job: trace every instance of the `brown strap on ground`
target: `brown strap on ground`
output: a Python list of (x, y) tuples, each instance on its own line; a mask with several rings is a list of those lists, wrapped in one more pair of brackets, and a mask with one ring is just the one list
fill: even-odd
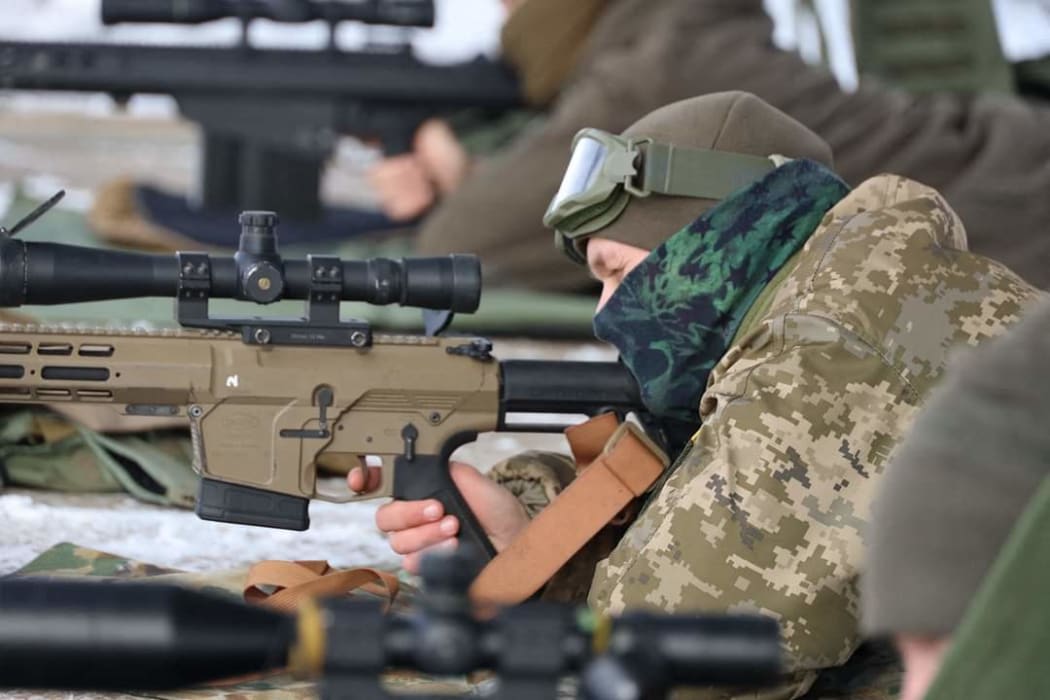
[[(343, 596), (355, 590), (361, 589), (385, 598), (388, 607), (396, 598), (400, 585), (396, 576), (390, 573), (368, 568), (334, 570), (324, 561), (264, 561), (251, 566), (245, 583), (244, 592), (245, 600), (283, 611), (294, 611), (305, 598)], [(268, 593), (265, 588), (276, 588), (276, 592)]]
[(567, 432), (574, 455), (579, 459), (593, 459), (553, 503), (538, 514), (515, 540), (483, 569), (471, 587), (471, 597), (478, 603), (507, 605), (520, 603), (541, 589), (552, 576), (632, 501), (643, 494), (660, 476), (667, 463), (666, 457), (644, 435), (638, 427), (626, 422), (617, 428), (615, 416), (609, 415), (599, 417)]

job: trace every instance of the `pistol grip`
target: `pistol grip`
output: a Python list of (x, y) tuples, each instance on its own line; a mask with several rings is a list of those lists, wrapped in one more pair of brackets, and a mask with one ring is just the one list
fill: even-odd
[(459, 539), (473, 546), (483, 557), (485, 563), (495, 556), (496, 552), (483, 529), (452, 480), (447, 457), (435, 455), (417, 454), (410, 460), (403, 456), (397, 457), (395, 461), (393, 497), (400, 500), (413, 500), (436, 499), (443, 504), (445, 513), (456, 516), (460, 522)]

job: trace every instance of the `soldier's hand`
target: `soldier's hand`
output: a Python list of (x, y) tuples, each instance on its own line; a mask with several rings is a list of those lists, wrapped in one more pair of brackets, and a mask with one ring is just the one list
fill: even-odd
[(369, 171), (369, 180), (379, 200), (382, 210), (394, 221), (410, 221), (422, 215), (434, 205), (437, 199), (437, 188), (420, 159), (414, 154), (406, 154), (383, 159)]
[(472, 163), (470, 156), (460, 143), (452, 129), (446, 122), (436, 119), (431, 119), (421, 125), (415, 134), (414, 145), (415, 154), (426, 172), (441, 194), (449, 194), (457, 190), (471, 169)]
[[(380, 530), (388, 534), (391, 547), (396, 552), (403, 555), (403, 567), (417, 574), (423, 553), (431, 549), (454, 547), (459, 528), (459, 521), (455, 516), (446, 515), (440, 502), (436, 500), (395, 501), (381, 507), (376, 513), (376, 523)], [(450, 466), (452, 479), (497, 551), (506, 547), (529, 522), (522, 504), (507, 490), (486, 477), (469, 465), (454, 462)], [(354, 469), (348, 475), (348, 483), (351, 489), (359, 493), (373, 490), (379, 487), (380, 469), (371, 467), (367, 469)]]

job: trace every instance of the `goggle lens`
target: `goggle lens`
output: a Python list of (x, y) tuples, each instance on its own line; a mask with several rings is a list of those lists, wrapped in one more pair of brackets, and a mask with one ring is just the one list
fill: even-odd
[(585, 193), (594, 186), (599, 176), (608, 153), (606, 145), (590, 137), (584, 137), (579, 139), (574, 148), (568, 168), (557, 193), (549, 206), (548, 211), (553, 213), (565, 202), (569, 199)]

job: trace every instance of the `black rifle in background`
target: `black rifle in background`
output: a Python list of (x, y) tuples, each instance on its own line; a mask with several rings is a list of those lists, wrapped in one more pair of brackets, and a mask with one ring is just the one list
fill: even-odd
[[(407, 44), (351, 52), (338, 50), (333, 39), (336, 25), (343, 21), (426, 27), (434, 25), (434, 0), (358, 0), (353, 2), (297, 0), (102, 0), (104, 22), (143, 21), (193, 24), (223, 17), (240, 17), (244, 28), (240, 44), (228, 47), (183, 47), (72, 43), (0, 42), (0, 89), (105, 92), (120, 100), (142, 92), (174, 96), (182, 115), (200, 125), (203, 153), (197, 205), (207, 210), (276, 209), (287, 219), (310, 220), (321, 216), (319, 191), (321, 172), (342, 133), (379, 141), (389, 155), (409, 151), (416, 127), (429, 117), (466, 108), (506, 110), (521, 104), (518, 82), (504, 65), (481, 58), (455, 65), (429, 65), (416, 58)], [(247, 41), (247, 24), (259, 18), (285, 22), (327, 21), (332, 37), (327, 48), (319, 50), (254, 49)]]

